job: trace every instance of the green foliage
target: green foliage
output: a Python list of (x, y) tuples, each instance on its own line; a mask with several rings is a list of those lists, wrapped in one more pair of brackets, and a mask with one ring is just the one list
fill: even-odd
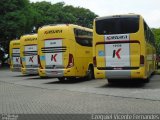
[(78, 7), (68, 6), (63, 3), (65, 2), (61, 2), (54, 4), (52, 4), (48, 2), (42, 1), (44, 2), (31, 3), (31, 5), (36, 12), (37, 10), (37, 14), (36, 18), (38, 21), (37, 20), (35, 24), (36, 28), (37, 28), (43, 25), (49, 24), (53, 24), (68, 23), (76, 24), (87, 27), (92, 27), (92, 23), (94, 18), (98, 16), (96, 15), (88, 9)]
[[(55, 24), (66, 23), (77, 24), (83, 26), (92, 28), (93, 19), (98, 16), (92, 12), (88, 9), (83, 8), (79, 7), (75, 7), (67, 5), (66, 6), (64, 2), (60, 2), (55, 4), (51, 4), (50, 2), (46, 2), (44, 1), (42, 2), (30, 3), (29, 0), (0, 0), (0, 27), (0, 44), (1, 44), (8, 47), (9, 41), (16, 38), (19, 38), (21, 35), (33, 32), (33, 29), (35, 26), (36, 30), (40, 27), (44, 25), (51, 24)], [(5, 43), (5, 45), (2, 44)]]
[(156, 43), (157, 52), (160, 56), (160, 28), (156, 29), (155, 28), (151, 30), (153, 31), (155, 37)]
[[(2, 41), (2, 46), (3, 45), (8, 48), (9, 41), (18, 37), (23, 34), (31, 31), (31, 27), (33, 26), (33, 23), (30, 21), (33, 17), (32, 11), (30, 7), (30, 4), (28, 0), (1, 0), (0, 3), (0, 22), (0, 44)], [(7, 43), (7, 46), (6, 44), (4, 45), (3, 43)]]
[(88, 9), (86, 9), (79, 7), (74, 8), (73, 6), (64, 6), (64, 11), (67, 13), (72, 13), (72, 14), (75, 18), (75, 19), (74, 23), (79, 25), (84, 26), (91, 28), (92, 28), (92, 23), (94, 18), (98, 16), (96, 15)]

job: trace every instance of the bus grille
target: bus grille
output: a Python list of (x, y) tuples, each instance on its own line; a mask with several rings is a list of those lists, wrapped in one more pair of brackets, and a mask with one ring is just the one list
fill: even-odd
[(28, 56), (37, 55), (37, 51), (25, 51), (23, 52), (24, 56)]
[(13, 67), (21, 67), (21, 64), (13, 64)]
[(12, 57), (20, 57), (20, 53), (12, 53)]
[(63, 47), (45, 47), (41, 48), (42, 53), (53, 53), (66, 52), (67, 48), (66, 50), (66, 46), (61, 46)]
[(26, 68), (38, 68), (40, 66), (38, 65), (26, 65)]
[(66, 68), (62, 65), (46, 65), (46, 67), (44, 68), (49, 69), (62, 69)]

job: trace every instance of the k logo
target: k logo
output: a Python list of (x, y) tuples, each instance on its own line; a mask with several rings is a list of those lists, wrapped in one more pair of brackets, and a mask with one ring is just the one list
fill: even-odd
[(119, 50), (113, 50), (113, 57), (114, 59), (116, 55), (119, 60), (121, 58), (120, 55), (121, 48), (117, 49)]

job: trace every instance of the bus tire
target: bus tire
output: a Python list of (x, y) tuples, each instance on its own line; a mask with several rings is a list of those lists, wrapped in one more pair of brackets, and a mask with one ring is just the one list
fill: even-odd
[(143, 83), (149, 83), (150, 82), (150, 78), (149, 77), (145, 79), (144, 78)]
[(1, 59), (0, 62), (0, 68), (3, 64), (3, 61)]
[(86, 80), (90, 80), (94, 79), (94, 70), (93, 66), (90, 65), (87, 72), (86, 79)]
[(107, 79), (109, 84), (115, 83), (119, 81), (118, 80), (112, 79)]
[(48, 78), (48, 76), (40, 76), (41, 80), (42, 79)]
[(113, 82), (111, 79), (107, 79), (107, 80), (109, 84)]
[(58, 80), (60, 81), (64, 81), (65, 79), (65, 77), (59, 77)]

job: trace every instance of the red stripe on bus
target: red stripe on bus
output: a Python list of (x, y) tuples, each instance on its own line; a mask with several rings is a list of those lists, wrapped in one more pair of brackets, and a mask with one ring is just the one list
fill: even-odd
[(23, 45), (25, 46), (29, 46), (38, 45), (36, 44), (31, 44), (27, 45)]
[(101, 42), (97, 42), (96, 45), (101, 44), (111, 44), (124, 43), (140, 43), (140, 42), (136, 40), (128, 41), (130, 40), (126, 40), (124, 41), (109, 41)]
[(46, 40), (61, 40), (65, 38), (50, 38), (48, 39), (43, 39)]

